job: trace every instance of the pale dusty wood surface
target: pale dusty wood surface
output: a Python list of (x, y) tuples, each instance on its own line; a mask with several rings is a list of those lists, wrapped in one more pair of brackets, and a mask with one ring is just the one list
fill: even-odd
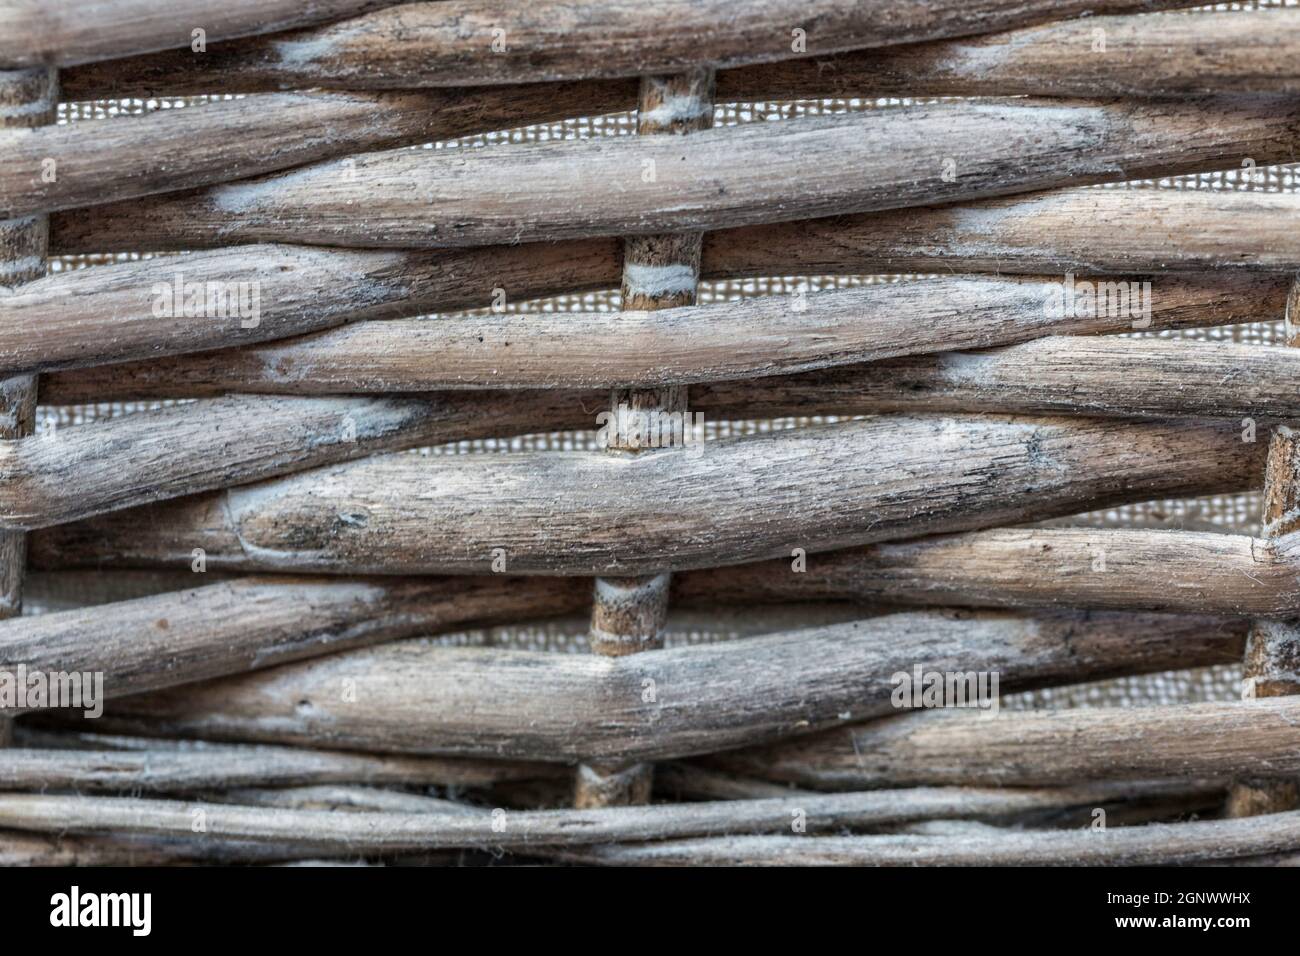
[(1114, 708), (1001, 712), (995, 717), (949, 709), (922, 711), (763, 748), (709, 758), (710, 763), (742, 774), (820, 789), (859, 789), (865, 787), (959, 784), (1052, 786), (1068, 782), (1159, 778), (1164, 777), (1276, 776), (1300, 773), (1300, 697), (1282, 697), (1259, 700)]
[(1274, 9), (1088, 17), (969, 38), (869, 50), (724, 71), (719, 78), (720, 95), (741, 100), (766, 98), (764, 90), (780, 89), (791, 98), (867, 96), (1036, 96), (1163, 96), (1300, 90), (1300, 10)]
[[(364, 318), (390, 318), (443, 309), (471, 308), (487, 304), (495, 287), (518, 299), (601, 288), (618, 265), (616, 244), (583, 244), (561, 249), (532, 246), (526, 258), (504, 248), (445, 253), (344, 251), (294, 246), (261, 247), (93, 267), (50, 276), (19, 289), (0, 292), (0, 369), (40, 369), (112, 362), (258, 342), (323, 329)], [(188, 284), (204, 283), (203, 309), (179, 309), (175, 293), (179, 282), (183, 290), (180, 306), (189, 300)], [(217, 300), (207, 306), (206, 284), (216, 282), (231, 295), (223, 313)]]
[(53, 215), (54, 247), (63, 252), (189, 249), (263, 241), (290, 241), (318, 245), (459, 247), (485, 244), (708, 229), (959, 201), (1077, 185), (1240, 167), (1244, 156), (1261, 165), (1292, 159), (1300, 142), (1300, 106), (1293, 97), (1260, 95), (1149, 102), (1017, 100), (937, 103), (839, 116), (811, 117), (706, 130), (687, 137), (614, 137), (445, 151), (393, 150), (308, 166), (289, 172), (172, 196), (152, 197)]
[[(705, 305), (615, 312), (511, 313), (357, 322), (305, 338), (191, 358), (170, 369), (188, 382), (217, 379), (229, 390), (332, 394), (361, 391), (419, 391), (448, 388), (646, 388), (775, 375), (927, 352), (983, 348), (1057, 334), (1086, 334), (1210, 326), (1269, 319), (1281, 315), (1290, 281), (1276, 274), (1167, 276), (1143, 285), (1140, 278), (1074, 279), (1074, 289), (1096, 288), (1100, 304), (1066, 303), (1063, 278), (979, 276), (937, 277), (797, 295), (769, 295)], [(357, 303), (345, 288), (331, 309), (311, 308), (316, 289), (306, 284), (251, 331), (242, 318), (183, 317), (159, 323), (143, 284), (97, 303), (93, 292), (80, 315), (61, 308), (68, 287), (93, 286), (93, 282), (52, 282), (0, 308), (0, 320), (13, 316), (0, 335), (0, 368), (45, 370), (281, 338), (398, 308), (409, 314), (420, 304)], [(309, 265), (298, 281), (328, 280)], [(135, 367), (105, 372), (116, 378), (134, 378)], [(123, 311), (112, 311), (117, 298), (129, 298)]]
[(196, 574), (189, 590), (0, 623), (0, 669), (11, 672), (21, 665), (30, 673), (68, 671), (103, 674), (103, 694), (110, 698), (407, 637), (424, 636), (444, 629), (550, 616), (584, 607), (588, 592), (581, 580), (546, 581), (502, 578), (319, 580), (249, 578), (203, 586), (203, 574)]
[[(198, 57), (185, 50), (94, 68), (78, 84), (97, 88), (95, 96), (140, 95), (153, 78), (174, 93), (183, 87), (230, 92), (289, 86), (391, 87), (484, 85), (604, 76), (630, 76), (677, 72), (685, 68), (774, 61), (796, 57), (794, 29), (802, 29), (808, 54), (984, 33), (1071, 16), (1166, 9), (1190, 5), (1176, 0), (1027, 0), (1013, 4), (989, 0), (907, 0), (891, 3), (855, 0), (663, 0), (650, 6), (635, 0), (603, 0), (599, 3), (547, 0), (505, 7), (491, 0), (445, 0), (396, 7), (295, 34), (226, 44)], [(187, 34), (171, 45), (189, 47)], [(111, 54), (120, 57), (134, 51), (127, 47)]]
[(0, 753), (0, 790), (72, 790), (80, 792), (135, 791), (153, 793), (181, 792), (220, 787), (277, 787), (338, 784), (382, 786), (481, 786), (498, 781), (555, 775), (556, 767), (488, 760), (467, 760), (345, 753), (296, 747), (209, 744), (197, 749), (181, 750), (147, 744), (130, 751), (47, 749), (22, 745)]
[(0, 527), (19, 528), (46, 526), (145, 503), (236, 485), (318, 466), (416, 446), (521, 433), (540, 425), (580, 428), (594, 423), (596, 402), (569, 394), (504, 393), (385, 397), (379, 395), (350, 397), (230, 396), (99, 420), (27, 438), (0, 442)]
[(1259, 485), (1263, 443), (1244, 444), (1235, 425), (970, 417), (897, 417), (794, 429), (706, 443), (700, 450), (664, 447), (621, 459), (598, 452), (530, 452), (426, 457), (398, 453), (44, 529), (31, 535), (32, 564), (43, 569), (95, 566), (190, 566), (193, 548), (203, 548), (209, 568), (347, 573), (487, 573), (500, 558), (507, 573), (644, 574), (791, 556), (796, 546), (812, 552), (894, 539), (1046, 519), (1125, 502), (1246, 490)]
[[(612, 657), (484, 648), (438, 647), (406, 642), (376, 646), (245, 675), (110, 701), (95, 730), (411, 753), (553, 761), (671, 758), (806, 733), (831, 725), (894, 713), (891, 676), (923, 660), (931, 670), (997, 670), (1002, 691), (1236, 660), (1242, 651), (1246, 622), (1195, 616), (1066, 613), (1034, 617), (992, 612), (912, 612), (740, 640)], [(355, 680), (356, 702), (341, 701), (338, 688), (343, 680)], [(1002, 717), (980, 726), (1001, 727)]]
[(686, 573), (675, 580), (674, 600), (736, 603), (843, 600), (928, 605), (1095, 608), (1286, 617), (1300, 612), (1300, 540), (1293, 536), (1270, 540), (1242, 535), (1133, 528), (1042, 528), (1034, 529), (995, 529), (808, 555), (805, 572), (795, 573), (787, 559)]
[(1057, 866), (1064, 865), (1113, 866), (1168, 865), (1247, 858), (1261, 854), (1293, 852), (1300, 843), (1300, 813), (1293, 812), (1249, 819), (1148, 824), (1144, 826), (1054, 831), (997, 830), (935, 835), (901, 835), (846, 837), (750, 836), (680, 840), (629, 846), (616, 844), (566, 852), (564, 857), (574, 862), (609, 865), (840, 866)]
[[(195, 810), (203, 812), (209, 837), (311, 846), (334, 852), (472, 847), (519, 849), (537, 846), (577, 846), (613, 842), (754, 833), (790, 834), (793, 815), (802, 811), (809, 833), (917, 819), (931, 802), (949, 813), (964, 801), (967, 815), (998, 804), (1014, 805), (1015, 799), (991, 794), (929, 793), (859, 793), (573, 810), (484, 812), (346, 812), (246, 806), (157, 799), (0, 794), (0, 825), (35, 832), (105, 832), (159, 836), (188, 834)], [(1300, 813), (1264, 818), (1258, 827), (1212, 826), (1201, 835), (1224, 856), (1267, 852), (1300, 846)], [(1132, 845), (1136, 828), (1115, 828), (1108, 833), (1128, 833), (1127, 839), (1107, 840), (1105, 831), (1090, 838), (1112, 851)], [(1177, 841), (1176, 825), (1169, 825), (1167, 852), (1190, 852)], [(867, 844), (890, 845), (890, 838), (860, 838)], [(1031, 835), (1048, 844), (1057, 833)], [(1227, 839), (1229, 833), (1251, 838), (1239, 843)], [(820, 843), (817, 837), (798, 842)]]
[[(232, 101), (220, 101), (91, 121), (79, 121), (47, 130), (0, 133), (0, 216), (11, 216), (100, 204), (239, 179), (340, 156), (509, 128), (521, 121), (544, 122), (617, 108), (626, 83), (596, 83), (514, 87), (482, 97), (476, 90), (267, 92)], [(45, 161), (52, 160), (58, 177), (49, 182), (42, 175)]]
[(4, 0), (0, 5), (0, 68), (64, 65), (111, 59), (158, 50), (191, 46), (193, 28), (202, 26), (209, 41), (288, 29), (355, 15), (390, 4), (392, 0), (262, 0), (224, 0), (219, 5), (201, 0), (92, 0), (69, 4), (36, 0)]

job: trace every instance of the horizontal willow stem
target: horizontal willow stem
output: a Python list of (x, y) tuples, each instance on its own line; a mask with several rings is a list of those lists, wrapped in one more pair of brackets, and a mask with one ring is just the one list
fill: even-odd
[(344, 753), (295, 747), (203, 744), (196, 749), (166, 748), (148, 740), (135, 750), (92, 750), (38, 749), (22, 746), (0, 750), (0, 790), (71, 790), (92, 792), (135, 791), (154, 793), (180, 792), (220, 787), (277, 787), (334, 784), (364, 784), (374, 786), (481, 786), (500, 781), (546, 777), (557, 772), (550, 766), (487, 760), (466, 760)]
[(793, 573), (790, 561), (781, 560), (689, 573), (674, 579), (673, 601), (737, 603), (844, 600), (929, 605), (1019, 607), (1074, 607), (1284, 617), (1300, 613), (1300, 540), (1293, 535), (1271, 540), (1231, 534), (1133, 528), (1042, 528), (1034, 529), (995, 529), (811, 555), (802, 573)]
[(1001, 812), (1011, 808), (1052, 806), (1064, 800), (1099, 800), (1108, 795), (1103, 787), (1067, 792), (1032, 792), (1022, 795), (998, 791), (933, 790), (797, 796), (758, 800), (742, 800), (574, 810), (431, 813), (357, 811), (347, 813), (164, 800), (82, 796), (40, 796), (0, 793), (0, 826), (39, 832), (102, 833), (174, 836), (191, 833), (196, 812), (202, 813), (208, 838), (293, 844), (349, 853), (469, 847), (516, 849), (757, 832), (790, 832), (797, 820), (811, 833), (928, 818), (957, 818)]
[(163, 5), (151, 0), (102, 0), (97, 3), (70, 5), (32, 0), (7, 0), (0, 12), (0, 69), (53, 65), (60, 66), (119, 58), (152, 51), (192, 46), (192, 25), (204, 24), (204, 40), (215, 41), (314, 25), (333, 19), (361, 14), (392, 3), (387, 0), (318, 0), (305, 4), (298, 0), (227, 0), (217, 7), (204, 0), (171, 0)]
[[(708, 645), (695, 645), (614, 658), (486, 648), (439, 647), (407, 642), (355, 650), (259, 672), (113, 700), (94, 727), (131, 733), (298, 744), (376, 751), (570, 762), (586, 759), (643, 760), (709, 752), (808, 732), (831, 725), (894, 713), (892, 675), (922, 663), (930, 670), (998, 670), (1002, 690), (1237, 660), (1240, 656), (1247, 622), (1203, 617), (1064, 612), (1035, 617), (989, 612), (910, 612)], [(340, 700), (343, 686), (355, 687), (354, 700)]]
[[(291, 86), (389, 87), (482, 85), (676, 72), (694, 66), (758, 63), (859, 48), (977, 34), (1090, 13), (1116, 13), (1188, 6), (1176, 0), (1029, 0), (1010, 6), (990, 0), (870, 0), (665, 0), (651, 7), (634, 0), (603, 0), (598, 11), (561, 0), (535, 0), (527, 6), (502, 6), (486, 0), (443, 0), (439, 3), (411, 3), (285, 37), (270, 37), (226, 44), (200, 55), (184, 50), (74, 72), (72, 96), (144, 96), (142, 89), (234, 92)], [(0, 47), (0, 62), (43, 62), (28, 52)], [(138, 38), (122, 38), (112, 31), (118, 58), (140, 49)], [(189, 47), (190, 38), (184, 31), (170, 45)]]
[(1291, 160), (1300, 142), (1300, 106), (1293, 97), (1260, 95), (1157, 102), (1012, 100), (951, 102), (704, 130), (687, 137), (613, 137), (467, 150), (394, 150), (307, 166), (290, 172), (181, 194), (139, 199), (56, 214), (51, 219), (51, 247), (64, 253), (188, 249), (268, 241), (334, 246), (450, 248), (491, 244), (699, 230), (961, 201), (1073, 185), (1240, 168), (1244, 156), (1261, 165)]
[(936, 533), (1042, 520), (1104, 506), (1159, 497), (1235, 492), (1259, 485), (1265, 443), (1245, 443), (1237, 426), (1174, 423), (894, 416), (650, 450), (632, 457), (585, 452), (423, 456), (394, 454), (48, 528), (30, 536), (31, 561), (39, 570), (95, 566), (190, 566), (198, 548), (211, 569), (403, 574), (492, 572), (620, 576), (732, 564)]
[(402, 638), (427, 635), (450, 628), (546, 617), (583, 608), (590, 602), (590, 584), (577, 578), (551, 582), (504, 577), (462, 578), (444, 579), (242, 579), (153, 596), (0, 622), (0, 666), (9, 673), (24, 665), (28, 672), (102, 674), (104, 696), (111, 698)]
[(720, 767), (763, 779), (787, 781), (816, 789), (855, 789), (880, 786), (940, 785), (958, 781), (963, 785), (1050, 786), (1066, 782), (1185, 777), (1274, 777), (1300, 774), (1300, 697), (1279, 697), (1244, 701), (1051, 711), (1001, 711), (995, 718), (949, 709), (922, 711), (772, 746), (709, 758)]
[(840, 836), (833, 837), (747, 836), (669, 841), (631, 846), (618, 844), (581, 849), (563, 855), (573, 862), (604, 865), (823, 866), (1057, 866), (1061, 865), (1112, 866), (1168, 865), (1227, 860), (1294, 851), (1300, 844), (1300, 811), (1239, 819), (1051, 831), (995, 830), (938, 835)]

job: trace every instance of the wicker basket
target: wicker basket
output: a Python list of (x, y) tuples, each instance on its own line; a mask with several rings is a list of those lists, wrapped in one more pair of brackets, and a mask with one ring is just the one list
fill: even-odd
[(1219, 12), (1161, 0), (1071, 2), (688, 0), (486, 2), (113, 0), (67, 15), (30, 0), (0, 8), (0, 411), (0, 863), (24, 864), (349, 862), (643, 864), (1115, 864), (1290, 861), (1300, 850), (1300, 436), (1285, 425), (1300, 418), (1300, 189), (1300, 9), (1287, 2)]

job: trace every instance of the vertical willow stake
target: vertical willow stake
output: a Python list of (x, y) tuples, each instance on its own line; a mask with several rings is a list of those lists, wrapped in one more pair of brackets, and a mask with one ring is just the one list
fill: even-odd
[[(53, 68), (0, 72), (0, 130), (47, 125), (54, 122), (57, 108), (57, 77)], [(13, 287), (40, 277), (45, 274), (48, 233), (48, 217), (40, 215), (0, 221), (0, 286)], [(0, 439), (14, 439), (32, 434), (36, 409), (37, 375), (23, 375), (0, 381)], [(24, 532), (0, 531), (0, 620), (21, 614), (23, 583), (26, 561), (26, 537)], [(0, 716), (0, 746), (7, 746), (11, 738), (11, 720)], [(58, 176), (51, 158), (32, 174), (47, 177)]]
[[(1274, 697), (1300, 694), (1300, 618), (1259, 620), (1253, 622), (1247, 641), (1244, 665), (1243, 697)], [(1300, 530), (1300, 430), (1278, 426), (1272, 436), (1266, 465), (1262, 522), (1262, 535), (1275, 538)], [(1300, 779), (1239, 779), (1230, 790), (1226, 807), (1228, 816), (1240, 817), (1274, 813), (1300, 808)], [(1300, 277), (1296, 277), (1286, 305), (1285, 330), (1287, 347), (1300, 347)]]
[[(668, 602), (669, 573), (652, 576), (596, 579), (589, 639), (593, 652), (616, 657), (661, 647)], [(654, 310), (695, 304), (699, 274), (702, 232), (627, 237), (624, 242), (624, 265), (621, 289), (623, 309)], [(671, 76), (642, 78), (638, 106), (638, 135), (683, 135), (713, 126), (714, 74), (711, 69), (697, 69)], [(612, 395), (606, 445), (612, 454), (632, 454), (663, 443), (665, 422), (683, 422), (680, 431), (670, 433), (688, 441), (686, 385), (653, 389), (614, 389)], [(575, 806), (581, 809), (647, 803), (652, 789), (652, 764), (585, 764), (579, 767), (575, 787)], [(644, 178), (657, 174), (652, 163), (640, 172)]]

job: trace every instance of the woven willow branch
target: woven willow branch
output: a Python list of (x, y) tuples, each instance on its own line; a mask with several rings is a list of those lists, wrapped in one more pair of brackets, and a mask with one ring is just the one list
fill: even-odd
[[(634, 76), (669, 73), (696, 66), (722, 66), (787, 59), (803, 53), (822, 54), (858, 48), (976, 34), (1078, 15), (1164, 9), (1191, 5), (1177, 0), (1025, 0), (1010, 6), (991, 0), (906, 0), (899, 2), (848, 0), (665, 0), (650, 7), (638, 0), (603, 0), (598, 8), (561, 0), (537, 0), (525, 6), (502, 5), (485, 0), (443, 0), (439, 4), (412, 3), (293, 35), (240, 42), (196, 56), (184, 50), (84, 72), (72, 95), (87, 95), (86, 87), (100, 87), (94, 97), (143, 95), (136, 84), (145, 77), (163, 77), (173, 96), (181, 89), (230, 92), (290, 86), (392, 87), (485, 85), (603, 76)], [(112, 56), (124, 56), (140, 48), (118, 37)], [(22, 55), (0, 47), (0, 63)], [(189, 36), (182, 34), (172, 45), (189, 47)]]
[(979, 866), (1002, 865), (1037, 866), (1082, 865), (1105, 866), (1168, 865), (1241, 858), (1294, 851), (1300, 844), (1300, 811), (1246, 819), (1162, 824), (1101, 830), (1029, 831), (1003, 830), (935, 836), (917, 835), (838, 837), (752, 836), (671, 841), (633, 846), (613, 844), (563, 854), (571, 861), (607, 865), (714, 865)]
[(897, 601), (904, 604), (1021, 607), (1058, 606), (1282, 617), (1300, 613), (1300, 541), (1293, 535), (1273, 540), (1231, 534), (1137, 529), (995, 529), (809, 556), (805, 573), (795, 574), (785, 560), (715, 569), (681, 576), (675, 587), (675, 598), (690, 602), (707, 600), (739, 604), (801, 600)]
[(242, 671), (455, 627), (541, 618), (585, 608), (590, 598), (589, 583), (575, 579), (558, 582), (495, 578), (342, 580), (244, 579), (128, 601), (25, 618), (0, 627), (0, 661), (8, 672), (23, 664), (29, 672), (103, 672), (105, 694), (113, 697)]
[(788, 781), (821, 790), (956, 783), (1005, 786), (1049, 786), (1076, 780), (1148, 779), (1181, 776), (1199, 778), (1231, 775), (1271, 777), (1300, 774), (1300, 697), (1281, 697), (1248, 701), (1066, 710), (1002, 711), (994, 718), (952, 709), (923, 711), (845, 730), (841, 729), (783, 744), (709, 758), (712, 764), (761, 779)]
[[(919, 819), (931, 803), (944, 815), (972, 815), (1000, 806), (1044, 804), (1052, 798), (1039, 794), (1023, 800), (991, 794), (960, 795), (924, 792), (911, 794), (864, 793), (579, 810), (452, 813), (353, 812), (349, 813), (126, 798), (0, 794), (0, 826), (38, 832), (91, 831), (156, 835), (191, 835), (195, 812), (203, 815), (208, 837), (313, 846), (326, 851), (361, 852), (468, 847), (527, 848), (761, 832), (789, 832), (794, 815), (802, 814), (809, 833)], [(1300, 813), (1260, 818), (1255, 826), (1198, 824), (1205, 842), (1197, 852), (1169, 832), (1173, 845), (1157, 843), (1165, 854), (1180, 853), (1202, 858), (1275, 852), (1300, 847)], [(1088, 831), (1069, 833), (1074, 842), (1096, 841), (1091, 852), (1083, 851), (1083, 859), (1105, 863), (1143, 843), (1143, 828), (1117, 828), (1090, 836)], [(1013, 848), (1063, 841), (1048, 831), (1012, 843)], [(890, 847), (898, 837), (857, 838), (863, 846)], [(836, 843), (810, 837), (794, 843)], [(1109, 837), (1115, 833), (1128, 834), (1123, 840)], [(914, 796), (911, 806), (899, 798)]]
[[(395, 322), (393, 317), (607, 287), (616, 274), (617, 247), (605, 239), (557, 246), (500, 247), (445, 253), (320, 250), (278, 245), (199, 253), (177, 260), (149, 260), (55, 274), (0, 299), (0, 369), (49, 370), (149, 358), (154, 361), (103, 370), (91, 379), (61, 376), (49, 383), (56, 400), (93, 393), (98, 401), (129, 388), (171, 396), (228, 390), (309, 392), (407, 391), (460, 386), (500, 387), (672, 383), (760, 375), (916, 352), (1003, 344), (1041, 335), (1218, 325), (1281, 315), (1290, 283), (1285, 275), (1209, 274), (1116, 278), (1071, 276), (1072, 288), (1098, 294), (1098, 308), (1049, 309), (1050, 301), (1063, 300), (1065, 279), (972, 277), (933, 279), (790, 297), (768, 297), (647, 313), (507, 314)], [(738, 262), (712, 268), (713, 278), (787, 272), (793, 256), (771, 242), (803, 243), (803, 230), (785, 227), (782, 235), (761, 237), (758, 256), (732, 249)], [(211, 282), (257, 289), (257, 314), (232, 303), (223, 315), (182, 308), (186, 297)], [(197, 356), (173, 363), (155, 361), (162, 356), (260, 343), (350, 323), (357, 327), (246, 351)], [(869, 265), (853, 255), (839, 235), (838, 263), (819, 263), (819, 272), (855, 272)], [(607, 348), (613, 339), (629, 343), (626, 351)], [(1015, 321), (997, 322), (1001, 310)]]
[(0, 752), (0, 790), (39, 790), (182, 792), (214, 787), (282, 787), (298, 785), (353, 784), (404, 786), (481, 786), (504, 780), (535, 778), (556, 774), (558, 768), (502, 761), (352, 754), (294, 747), (210, 745), (194, 750), (175, 750), (147, 742), (148, 746), (131, 751), (42, 749), (23, 746)]
[[(238, 677), (128, 697), (112, 702), (95, 726), (177, 736), (329, 746), (361, 750), (571, 762), (584, 759), (642, 760), (702, 753), (799, 734), (834, 724), (894, 713), (891, 676), (921, 660), (938, 671), (999, 671), (1002, 690), (1238, 660), (1247, 626), (1243, 621), (1194, 617), (1090, 613), (1026, 618), (1012, 614), (914, 612), (712, 645), (690, 646), (616, 658), (400, 643), (361, 649)], [(343, 700), (344, 681), (355, 681), (355, 700)]]
[(265, 240), (330, 245), (442, 248), (611, 235), (699, 230), (957, 201), (1051, 188), (1240, 167), (1244, 157), (1262, 165), (1292, 159), (1300, 142), (1300, 105), (1292, 96), (1205, 97), (1189, 102), (1079, 102), (1023, 101), (953, 102), (713, 129), (686, 137), (616, 137), (447, 151), (396, 150), (309, 166), (283, 174), (178, 195), (147, 198), (58, 214), (52, 217), (53, 247), (64, 253), (204, 248)]
[(422, 457), (402, 454), (383, 456), (282, 479), (45, 529), (31, 536), (32, 560), (36, 567), (190, 565), (199, 547), (213, 569), (319, 571), (334, 573), (486, 573), (490, 570), (556, 574), (642, 574), (741, 562), (928, 534), (1044, 519), (1113, 504), (1159, 497), (1238, 491), (1258, 486), (1264, 444), (1243, 443), (1237, 427), (1100, 421), (1012, 420), (902, 416), (784, 431), (681, 448), (661, 448), (619, 461), (599, 451)]
[[(473, 439), (594, 427), (603, 402), (600, 391), (511, 390), (484, 394), (456, 392), (365, 398), (229, 396), (119, 417), (0, 445), (7, 480), (0, 482), (0, 525), (43, 527), (146, 503), (249, 482), (390, 450)], [(1243, 437), (1255, 429), (1261, 442), (1269, 421), (1300, 417), (1300, 356), (1287, 349), (1219, 342), (1200, 343), (1146, 339), (1052, 337), (989, 353), (944, 353), (798, 375), (695, 385), (694, 411), (710, 419), (932, 411), (1139, 417), (1225, 418), (1240, 424)], [(417, 378), (425, 371), (414, 361), (405, 367)], [(266, 387), (286, 391), (291, 384), (279, 379)], [(252, 391), (247, 382), (226, 387)]]
[(206, 39), (211, 41), (306, 26), (371, 10), (386, 5), (385, 0), (315, 0), (307, 5), (298, 0), (225, 0), (217, 7), (205, 0), (169, 0), (164, 5), (150, 0), (102, 0), (94, 3), (69, 5), (31, 0), (5, 0), (0, 7), (0, 68), (66, 65), (192, 45), (192, 26), (203, 25)]
[[(91, 205), (241, 178), (351, 153), (627, 109), (636, 102), (635, 80), (610, 80), (457, 90), (368, 94), (354, 92), (254, 93), (246, 99), (104, 123), (81, 123), (16, 138), (0, 166), (0, 208), (10, 215)], [(723, 72), (719, 77), (721, 98), (750, 102), (776, 99), (930, 94), (1091, 96), (1245, 92), (1294, 92), (1300, 88), (1300, 13), (1290, 9), (1087, 19), (974, 39), (795, 60)], [(53, 183), (33, 174), (49, 158), (59, 164), (60, 175)], [(221, 72), (203, 92), (227, 87), (232, 77)], [(75, 98), (83, 81), (75, 71), (66, 79)], [(115, 85), (122, 83), (122, 63), (109, 65)], [(159, 86), (175, 82), (175, 72), (159, 76)], [(242, 86), (257, 80), (240, 74), (234, 81)]]

